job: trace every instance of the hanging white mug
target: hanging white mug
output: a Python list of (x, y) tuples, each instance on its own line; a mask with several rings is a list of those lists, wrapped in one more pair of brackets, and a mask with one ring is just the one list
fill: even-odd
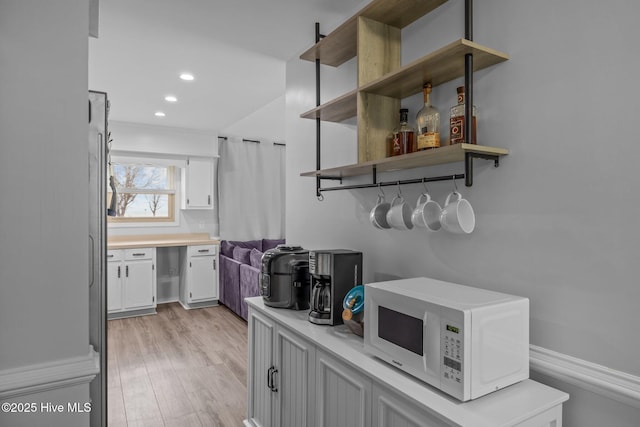
[(438, 231), (441, 227), (440, 218), (442, 209), (436, 201), (431, 199), (431, 197), (428, 193), (424, 193), (419, 196), (415, 209), (412, 214), (412, 224), (419, 228), (425, 228), (429, 231)]
[(373, 226), (379, 229), (389, 229), (392, 227), (388, 224), (386, 216), (390, 208), (390, 203), (386, 202), (383, 195), (378, 195), (377, 202), (371, 211), (369, 219)]
[(387, 222), (392, 228), (400, 230), (407, 230), (413, 228), (413, 224), (411, 220), (412, 213), (412, 209), (405, 201), (401, 194), (399, 194), (391, 201), (391, 207), (387, 214)]
[[(471, 204), (465, 199), (463, 199), (461, 193), (454, 191), (447, 196), (440, 218), (440, 221), (444, 229), (452, 233), (465, 234), (471, 233), (475, 227), (475, 215)], [(453, 197), (457, 197), (457, 200), (452, 200)]]

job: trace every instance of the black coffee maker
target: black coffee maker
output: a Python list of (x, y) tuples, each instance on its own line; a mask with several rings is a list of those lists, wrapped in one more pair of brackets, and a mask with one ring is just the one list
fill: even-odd
[(309, 251), (309, 269), (311, 284), (311, 308), (308, 318), (310, 322), (323, 325), (335, 325), (343, 323), (341, 315), (343, 299), (349, 290), (362, 282), (362, 253), (346, 249), (333, 249), (331, 250), (315, 250)]

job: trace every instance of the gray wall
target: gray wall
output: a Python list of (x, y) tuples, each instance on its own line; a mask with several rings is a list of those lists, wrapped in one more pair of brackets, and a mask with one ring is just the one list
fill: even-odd
[[(31, 369), (32, 365), (46, 364), (50, 367), (57, 362), (86, 358), (89, 352), (88, 329), (88, 213), (87, 90), (88, 0), (65, 0), (53, 2), (29, 0), (0, 1), (0, 328), (0, 374)], [(88, 414), (66, 414), (58, 416), (39, 414), (0, 414), (0, 425), (23, 426), (63, 426), (88, 425)], [(18, 402), (88, 402), (88, 384), (16, 398)]]
[[(315, 121), (298, 118), (301, 113), (315, 107), (314, 64), (294, 58), (287, 63), (286, 125), (287, 155), (287, 240), (310, 248), (343, 247), (364, 251), (364, 282), (397, 277), (423, 276), (526, 296), (531, 300), (531, 344), (640, 376), (640, 342), (635, 331), (640, 322), (640, 290), (633, 266), (637, 258), (640, 234), (637, 218), (640, 208), (635, 186), (639, 180), (634, 174), (640, 153), (640, 142), (634, 131), (640, 86), (634, 83), (640, 69), (640, 57), (636, 54), (640, 31), (635, 21), (640, 14), (640, 4), (630, 0), (599, 1), (595, 0), (486, 0), (475, 3), (475, 41), (511, 55), (509, 61), (475, 75), (475, 103), (479, 109), (478, 142), (511, 150), (496, 170), (491, 163), (477, 160), (474, 187), (457, 184), (476, 211), (477, 229), (469, 236), (413, 231), (376, 230), (368, 223), (368, 214), (376, 200), (376, 189), (329, 192), (322, 203), (315, 199), (315, 179), (299, 177), (300, 172), (315, 170)], [(463, 1), (452, 1), (403, 30), (402, 62), (406, 63), (463, 36)], [(630, 426), (640, 418), (640, 410), (624, 405), (605, 405), (600, 417), (590, 418), (593, 398), (572, 387), (572, 398), (565, 407), (565, 421), (567, 426), (588, 426), (605, 417), (611, 425)], [(356, 162), (356, 129), (352, 122), (322, 125), (323, 167)], [(355, 88), (355, 60), (335, 69), (322, 66), (322, 102)], [(461, 163), (381, 175), (379, 181), (463, 172)], [(434, 88), (433, 102), (440, 109), (447, 129), (449, 107), (455, 104), (455, 87), (462, 84), (462, 79)], [(435, 183), (428, 187), (441, 204), (453, 184)], [(402, 101), (413, 118), (422, 103), (420, 94)], [(402, 192), (414, 204), (422, 189), (421, 184), (403, 187)], [(349, 183), (370, 181), (368, 177), (352, 179)], [(386, 196), (394, 196), (395, 189), (386, 187)], [(323, 33), (333, 29), (320, 24)]]

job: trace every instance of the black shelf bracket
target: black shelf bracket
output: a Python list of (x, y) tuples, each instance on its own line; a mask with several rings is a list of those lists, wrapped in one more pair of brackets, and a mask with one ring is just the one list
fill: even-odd
[(497, 155), (478, 153), (470, 152), (466, 152), (464, 161), (465, 165), (465, 186), (470, 187), (473, 185), (473, 159), (475, 158), (489, 160), (494, 160), (494, 167), (499, 167), (499, 156)]

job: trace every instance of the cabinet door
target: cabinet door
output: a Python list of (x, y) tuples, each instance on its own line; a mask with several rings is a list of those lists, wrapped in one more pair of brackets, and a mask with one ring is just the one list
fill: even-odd
[(124, 309), (135, 309), (155, 306), (155, 296), (154, 289), (155, 281), (153, 280), (154, 272), (153, 259), (144, 259), (146, 260), (127, 261), (124, 266), (125, 270), (124, 287)]
[(190, 158), (186, 167), (185, 180), (185, 204), (182, 208), (191, 209), (211, 209), (213, 206), (213, 160), (208, 158)]
[(315, 346), (295, 334), (290, 332), (284, 328), (278, 326), (276, 333), (275, 350), (276, 367), (277, 371), (274, 375), (274, 386), (278, 389), (274, 395), (275, 401), (275, 412), (274, 425), (281, 427), (310, 427), (314, 424), (313, 409), (314, 404), (315, 360)]
[(189, 300), (193, 301), (214, 299), (218, 297), (217, 292), (217, 256), (191, 256), (189, 263), (189, 275), (188, 279), (189, 287)]
[(273, 347), (275, 332), (275, 323), (266, 317), (254, 312), (249, 312), (249, 360), (247, 417), (252, 426), (267, 427), (276, 426), (272, 422), (273, 407), (272, 396), (275, 392), (268, 387), (273, 366)]
[(316, 411), (317, 427), (332, 427), (336, 426), (347, 427), (369, 427), (371, 419), (371, 381), (351, 367), (317, 349), (316, 378), (316, 399), (317, 406)]
[(435, 415), (408, 403), (406, 397), (403, 397), (376, 384), (373, 385), (372, 424), (373, 427), (446, 427), (450, 425), (435, 416)]
[(122, 276), (123, 274), (121, 261), (112, 261), (107, 263), (107, 308), (108, 312), (117, 311), (122, 309)]

